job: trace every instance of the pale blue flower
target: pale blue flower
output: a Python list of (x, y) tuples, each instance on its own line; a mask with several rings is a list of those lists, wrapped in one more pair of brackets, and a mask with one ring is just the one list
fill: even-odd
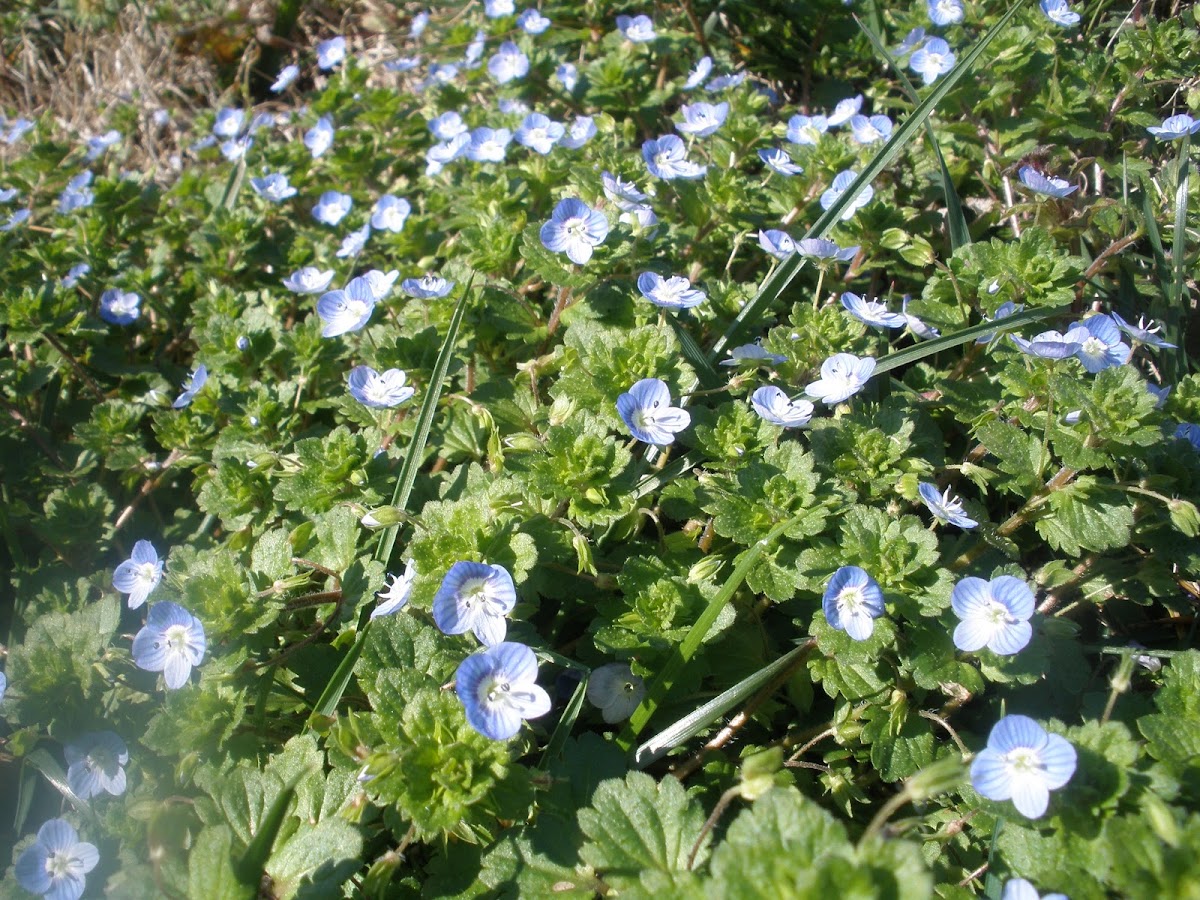
[(499, 18), (513, 14), (515, 10), (514, 0), (485, 0), (485, 15), (490, 18)]
[(328, 71), (344, 61), (346, 54), (346, 43), (344, 37), (336, 36), (330, 39), (319, 42), (316, 47), (318, 69)]
[(454, 286), (454, 282), (448, 281), (440, 276), (430, 273), (417, 278), (407, 278), (401, 284), (401, 289), (410, 296), (419, 299), (433, 299), (446, 296)]
[[(823, 193), (820, 199), (822, 209), (827, 210), (835, 204), (857, 178), (857, 173), (851, 170), (844, 170), (835, 177), (830, 188)], [(857, 210), (869, 203), (875, 194), (872, 185), (866, 184), (843, 211), (840, 218), (845, 222), (853, 217)]]
[(383, 63), (384, 69), (389, 72), (402, 73), (411, 71), (419, 66), (421, 60), (420, 56), (414, 56), (410, 57), (398, 57)]
[(1154, 324), (1153, 320), (1148, 321), (1143, 317), (1139, 317), (1138, 325), (1134, 326), (1125, 321), (1118, 313), (1114, 312), (1110, 316), (1120, 329), (1132, 339), (1156, 348), (1175, 348), (1175, 345), (1164, 340), (1157, 333), (1161, 326)]
[(642, 146), (642, 156), (651, 175), (667, 180), (679, 178), (690, 180), (702, 178), (708, 169), (686, 159), (686, 145), (677, 135), (667, 135), (654, 140), (646, 140)]
[(183, 390), (173, 403), (173, 408), (180, 409), (189, 405), (197, 394), (206, 384), (208, 377), (207, 367), (201, 363), (182, 384)]
[(411, 211), (411, 206), (408, 200), (387, 194), (380, 197), (373, 209), (370, 224), (373, 229), (399, 233), (404, 227), (407, 218)]
[(410, 24), (409, 36), (414, 39), (419, 39), (427, 27), (430, 19), (430, 13), (427, 11), (423, 11), (412, 17)]
[(786, 428), (802, 427), (808, 424), (814, 412), (813, 404), (802, 398), (789, 398), (779, 387), (768, 385), (757, 389), (750, 397), (752, 407), (761, 418), (778, 426)]
[(289, 184), (288, 176), (283, 173), (271, 173), (262, 177), (255, 177), (250, 179), (251, 186), (258, 195), (271, 202), (279, 203), (295, 195), (298, 191)]
[(334, 254), (338, 258), (354, 258), (360, 254), (371, 234), (371, 225), (368, 221), (361, 228), (351, 232), (344, 237), (338, 251)]
[(10, 232), (30, 218), (32, 212), (28, 209), (20, 209), (13, 212), (3, 226), (0, 226), (0, 232)]
[(468, 131), (467, 125), (463, 121), (461, 115), (455, 111), (449, 111), (436, 117), (428, 123), (429, 131), (440, 141), (447, 141)]
[(816, 260), (834, 260), (842, 262), (849, 262), (853, 260), (860, 248), (857, 244), (842, 249), (833, 241), (822, 238), (805, 238), (794, 243), (794, 249), (806, 257)]
[(121, 325), (130, 325), (139, 317), (141, 300), (138, 294), (114, 288), (104, 291), (101, 295), (99, 301), (99, 313), (102, 319), (112, 324)]
[(632, 17), (625, 15), (619, 15), (616, 19), (617, 28), (628, 40), (634, 43), (645, 43), (654, 41), (657, 37), (651, 19), (645, 15), (639, 15)]
[(645, 686), (642, 678), (634, 674), (629, 664), (624, 662), (605, 664), (593, 670), (588, 678), (586, 693), (587, 700), (599, 708), (604, 722), (608, 724), (615, 724), (628, 718), (640, 703), (645, 694)]
[(541, 226), (540, 239), (544, 246), (553, 252), (565, 253), (573, 263), (584, 264), (592, 257), (593, 249), (603, 243), (609, 231), (608, 221), (604, 214), (591, 208), (579, 198), (565, 198), (556, 205), (550, 220)]
[(237, 108), (223, 108), (218, 113), (212, 127), (212, 133), (219, 138), (228, 139), (236, 137), (241, 130), (245, 115), (244, 110)]
[(160, 602), (150, 608), (146, 625), (133, 637), (132, 652), (134, 663), (143, 670), (163, 672), (165, 684), (168, 689), (178, 689), (188, 681), (192, 668), (201, 664), (206, 648), (206, 637), (202, 623), (186, 609), (172, 602)]
[(1176, 140), (1188, 135), (1194, 135), (1200, 132), (1200, 120), (1195, 120), (1190, 115), (1182, 114), (1168, 117), (1163, 122), (1161, 126), (1151, 126), (1147, 128), (1148, 132), (1160, 140)]
[(90, 187), (93, 177), (92, 171), (84, 171), (71, 178), (59, 197), (58, 210), (60, 214), (67, 214), (77, 209), (91, 206), (94, 200), (94, 194)]
[(506, 149), (512, 138), (512, 134), (507, 128), (494, 129), (486, 127), (480, 127), (473, 130), (470, 134), (470, 142), (465, 151), (467, 156), (472, 160), (478, 162), (503, 162), (506, 155)]
[(926, 85), (932, 84), (939, 76), (948, 72), (954, 67), (956, 57), (945, 40), (938, 38), (930, 38), (923, 46), (915, 51), (910, 58), (909, 67), (920, 75)]
[(1012, 655), (1026, 647), (1032, 636), (1032, 627), (1029, 622), (1035, 610), (1035, 596), (1025, 582), (1016, 577), (1003, 575), (989, 581), (976, 577), (965, 577), (956, 584), (951, 595), (952, 609), (961, 621), (954, 631), (953, 639), (956, 647), (965, 652), (975, 652), (984, 647), (999, 655)]
[(312, 208), (312, 214), (317, 221), (327, 225), (336, 226), (352, 208), (353, 200), (350, 195), (334, 191), (326, 191), (321, 196), (318, 203)]
[(559, 145), (567, 149), (579, 149), (591, 140), (598, 132), (592, 116), (579, 115), (574, 119), (567, 132), (559, 141)]
[(656, 306), (671, 309), (688, 309), (697, 306), (707, 298), (704, 291), (693, 288), (689, 280), (682, 276), (673, 276), (665, 279), (656, 273), (647, 271), (640, 274), (637, 280), (637, 285), (643, 296)]
[(383, 300), (387, 297), (399, 277), (399, 273), (396, 269), (385, 273), (376, 269), (372, 269), (362, 275), (352, 279), (347, 286), (347, 290), (364, 291), (376, 302)]
[(1010, 338), (1023, 353), (1045, 359), (1062, 359), (1076, 354), (1085, 340), (1091, 336), (1087, 329), (1080, 326), (1074, 326), (1065, 334), (1052, 330), (1040, 333), (1031, 340), (1024, 339), (1014, 334), (1009, 334)]
[(488, 62), (488, 71), (494, 81), (501, 84), (524, 77), (527, 73), (530, 65), (528, 57), (524, 54), (516, 44), (510, 41), (504, 41)]
[(242, 137), (225, 141), (220, 144), (220, 152), (225, 159), (231, 161), (235, 161), (243, 157), (254, 141), (248, 136), (242, 136)]
[(838, 353), (825, 360), (821, 367), (821, 378), (806, 387), (805, 392), (808, 396), (829, 405), (841, 403), (861, 390), (869, 380), (878, 362), (874, 357), (859, 357), (846, 353)]
[(61, 287), (68, 289), (75, 286), (80, 278), (91, 272), (91, 266), (87, 262), (79, 263), (71, 267), (66, 275), (60, 281)]
[(971, 784), (979, 794), (993, 801), (1012, 800), (1018, 812), (1031, 819), (1042, 817), (1047, 809), (1050, 791), (1063, 787), (1072, 777), (1076, 769), (1077, 755), (1073, 746), (1061, 736), (1047, 733), (1035, 720), (1022, 715), (1008, 715), (998, 721), (990, 732), (986, 748), (975, 757), (970, 769)]
[(330, 283), (334, 274), (333, 270), (322, 271), (315, 267), (307, 266), (294, 272), (282, 281), (283, 285), (295, 293), (302, 294), (315, 294), (324, 292)]
[(635, 184), (623, 180), (607, 171), (602, 171), (602, 187), (606, 197), (622, 210), (631, 210), (642, 205), (650, 197), (638, 189)]
[(898, 58), (909, 54), (923, 43), (926, 37), (926, 33), (924, 28), (918, 27), (911, 30), (905, 38), (903, 42), (894, 49), (893, 55)]
[(1122, 365), (1128, 361), (1131, 355), (1131, 348), (1121, 340), (1121, 332), (1112, 318), (1102, 313), (1091, 316), (1082, 322), (1082, 328), (1087, 330), (1087, 334), (1075, 355), (1088, 373), (1095, 374), (1107, 368)]
[(723, 366), (755, 367), (764, 364), (779, 364), (787, 361), (787, 357), (769, 351), (762, 347), (760, 340), (733, 348), (730, 352), (730, 358), (719, 362)]
[(359, 365), (352, 369), (348, 377), (348, 389), (352, 397), (367, 407), (383, 409), (396, 407), (410, 399), (415, 393), (415, 388), (405, 384), (407, 373), (395, 368), (389, 369), (381, 373), (366, 365)]
[(910, 295), (904, 295), (902, 299), (902, 308), (901, 313), (908, 329), (914, 336), (922, 340), (930, 340), (940, 336), (939, 330), (935, 327), (927, 324), (918, 317), (907, 312), (908, 305), (911, 299)]
[(843, 307), (853, 316), (871, 327), (887, 329), (896, 329), (905, 327), (906, 320), (903, 314), (889, 312), (885, 304), (879, 301), (867, 300), (852, 292), (844, 292), (840, 297)]
[(685, 121), (675, 124), (676, 130), (684, 134), (692, 135), (699, 138), (710, 136), (718, 130), (727, 118), (729, 110), (729, 102), (723, 102), (715, 104), (704, 102), (682, 105), (681, 111)]
[(530, 35), (537, 35), (541, 34), (549, 28), (551, 24), (551, 20), (541, 15), (537, 9), (531, 8), (525, 10), (518, 16), (516, 21), (517, 25)]
[(546, 691), (537, 684), (537, 660), (535, 654), (522, 643), (504, 642), (471, 655), (460, 664), (455, 676), (456, 692), (463, 704), (468, 723), (478, 732), (494, 740), (506, 740), (519, 733), (523, 720), (540, 717), (551, 710), (551, 700)]
[(493, 646), (503, 641), (506, 633), (506, 617), (516, 604), (516, 593), (511, 574), (502, 566), (466, 561), (453, 563), (433, 599), (432, 614), (437, 627), (445, 634), (461, 634), (470, 630), (483, 645)]
[(573, 64), (568, 62), (564, 62), (559, 64), (555, 72), (555, 76), (568, 94), (573, 93), (578, 83), (578, 68)]
[(927, 0), (928, 13), (934, 25), (942, 27), (961, 22), (964, 17), (964, 10), (961, 0)]
[(802, 173), (803, 169), (792, 161), (787, 152), (779, 148), (758, 150), (758, 154), (761, 160), (773, 171), (786, 177), (790, 177)]
[[(1023, 878), (1013, 878), (1005, 882), (1000, 900), (1068, 900), (1067, 895), (1060, 893), (1051, 893), (1041, 896), (1033, 884)], [(1043, 7), (1047, 1), (1047, 0), (1043, 0)]]
[(304, 136), (304, 144), (309, 150), (312, 158), (316, 159), (325, 153), (333, 144), (335, 130), (331, 116), (323, 114), (318, 121)]
[(86, 875), (96, 867), (100, 858), (97, 848), (90, 843), (79, 841), (77, 831), (64, 819), (56, 818), (47, 821), (39, 829), (36, 842), (22, 852), (14, 867), (14, 874), (18, 883), (24, 890), (56, 900), (79, 900), (86, 887)]
[(821, 135), (827, 132), (829, 127), (829, 119), (823, 115), (810, 116), (799, 114), (791, 117), (788, 122), (786, 136), (788, 141), (800, 145), (807, 145), (814, 146), (818, 144)]
[(1189, 423), (1179, 423), (1174, 433), (1175, 438), (1189, 442), (1195, 450), (1200, 451), (1200, 425)]
[(367, 286), (359, 279), (355, 279), (343, 290), (336, 290), (325, 293), (319, 299), (316, 306), (317, 315), (326, 323), (321, 332), (323, 337), (331, 337), (360, 330), (369, 322), (377, 301)]
[(107, 132), (103, 135), (90, 138), (87, 143), (88, 148), (88, 152), (86, 156), (86, 161), (94, 161), (100, 157), (107, 149), (120, 141), (122, 137), (121, 132), (114, 129)]
[(82, 799), (87, 800), (103, 792), (117, 797), (126, 791), (126, 774), (123, 767), (128, 763), (128, 750), (123, 740), (111, 730), (81, 735), (76, 741), (68, 742), (64, 748), (65, 758), (68, 764), (67, 777), (68, 785), (74, 794)]
[(275, 82), (270, 86), (270, 90), (274, 93), (280, 93), (287, 89), (296, 79), (300, 73), (299, 66), (290, 64), (281, 69)]
[(503, 97), (497, 100), (496, 105), (499, 112), (506, 115), (523, 116), (528, 114), (532, 111), (528, 104), (519, 98)]
[(746, 72), (741, 71), (722, 75), (712, 79), (707, 83), (706, 88), (709, 92), (717, 92), (738, 86), (743, 83), (746, 77)]
[(1023, 185), (1035, 193), (1056, 198), (1064, 198), (1078, 189), (1078, 185), (1072, 185), (1066, 180), (1044, 174), (1031, 166), (1021, 166), (1018, 174)]
[(635, 439), (652, 445), (665, 446), (674, 442), (675, 434), (689, 426), (692, 417), (686, 410), (672, 405), (668, 386), (660, 379), (648, 378), (636, 382), (629, 390), (618, 397), (616, 405), (619, 414)]
[(7, 204), (19, 196), (19, 191), (15, 188), (8, 188), (0, 190), (0, 203), (4, 203)]
[(562, 123), (554, 122), (545, 115), (538, 113), (531, 113), (523, 121), (513, 137), (520, 144), (533, 150), (542, 155), (547, 155), (565, 134), (565, 127)]
[(2, 672), (0, 672), (0, 701), (3, 701), (4, 696), (6, 692), (7, 686), (7, 680), (6, 675)]
[(939, 493), (936, 485), (926, 482), (920, 482), (918, 486), (918, 494), (936, 520), (946, 523), (952, 524), (964, 529), (976, 528), (979, 523), (965, 514), (962, 500), (952, 495), (952, 489), (948, 487), (943, 493)]
[(853, 97), (844, 99), (838, 102), (827, 120), (828, 127), (837, 127), (849, 121), (852, 117), (860, 112), (863, 102), (862, 93)]
[(391, 579), (386, 589), (377, 593), (379, 602), (369, 615), (373, 619), (392, 614), (403, 608), (408, 602), (417, 572), (414, 560), (409, 560), (402, 575), (398, 576), (388, 573), (387, 578)]
[[(1004, 318), (1011, 316), (1023, 310), (1024, 304), (1016, 304), (1011, 301), (1007, 301), (998, 308), (990, 320), (985, 317), (985, 321), (990, 321), (997, 322)], [(996, 332), (990, 332), (977, 338), (976, 344), (984, 344), (988, 343), (996, 336)]]
[(857, 566), (843, 566), (836, 571), (830, 580), (823, 597), (823, 610), (830, 627), (847, 632), (848, 636), (857, 641), (865, 640), (873, 634), (874, 619), (883, 615), (885, 609), (883, 593), (877, 582), (864, 570)]
[[(463, 155), (467, 154), (472, 143), (472, 136), (468, 133), (462, 133), (446, 141), (434, 145), (427, 150), (426, 155), (427, 164), (426, 169), (426, 175), (430, 176), (438, 174), (446, 164)], [(504, 152), (502, 147), (500, 152), (502, 160)]]
[(850, 127), (855, 141), (865, 145), (887, 139), (891, 135), (893, 128), (893, 124), (890, 118), (885, 115), (876, 115), (868, 117), (860, 114), (856, 114), (850, 118)]
[(487, 36), (485, 31), (481, 29), (477, 29), (472, 40), (468, 45), (464, 53), (463, 62), (465, 67), (472, 70), (478, 68), (481, 64), (482, 57), (486, 46), (486, 40)]
[[(9, 145), (14, 145), (24, 137), (24, 135), (35, 127), (35, 123), (22, 117), (14, 120), (10, 123), (7, 130), (2, 138), (3, 142)], [(0, 116), (0, 122), (2, 122), (2, 116)]]
[(1146, 386), (1147, 391), (1155, 398), (1155, 408), (1160, 410), (1164, 406), (1172, 389), (1170, 385), (1160, 387), (1148, 382), (1147, 381)]
[(712, 70), (713, 64), (712, 58), (706, 55), (700, 59), (690, 72), (683, 85), (683, 90), (688, 91), (695, 89), (698, 86), (708, 77)]
[(1041, 0), (1040, 6), (1043, 12), (1050, 21), (1062, 27), (1072, 27), (1078, 25), (1081, 17), (1078, 13), (1070, 10), (1067, 0)]
[(134, 545), (130, 559), (119, 564), (114, 571), (112, 584), (119, 592), (128, 594), (128, 605), (130, 609), (136, 609), (142, 606), (153, 591), (161, 581), (163, 572), (163, 565), (152, 543), (147, 540), (139, 540)]
[(797, 250), (797, 244), (786, 232), (775, 229), (760, 230), (758, 236), (760, 247), (771, 256), (781, 260), (785, 259)]

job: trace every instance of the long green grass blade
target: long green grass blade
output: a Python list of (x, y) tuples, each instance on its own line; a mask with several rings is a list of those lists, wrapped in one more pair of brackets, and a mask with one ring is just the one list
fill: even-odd
[(44, 749), (39, 747), (28, 754), (25, 758), (26, 763), (39, 771), (50, 783), (79, 813), (91, 813), (89, 804), (73, 792), (70, 786), (65, 772), (56, 760)]
[(1173, 272), (1170, 310), (1165, 325), (1166, 339), (1178, 346), (1171, 354), (1175, 363), (1176, 371), (1166, 371), (1166, 375), (1172, 382), (1185, 375), (1188, 369), (1188, 359), (1184, 344), (1188, 303), (1185, 272), (1186, 238), (1186, 224), (1188, 205), (1190, 135), (1185, 134), (1180, 142), (1172, 253)]
[(269, 809), (253, 839), (243, 855), (234, 861), (233, 867), (234, 873), (240, 883), (257, 888), (261, 884), (266, 865), (290, 804), (295, 795), (297, 783), (308, 773), (300, 772), (295, 775), (277, 796)]
[(762, 687), (803, 657), (813, 646), (811, 642), (805, 642), (680, 719), (637, 748), (634, 758), (635, 765), (639, 768), (644, 768), (677, 746), (685, 742), (710, 725), (730, 709), (748, 699)]
[(791, 518), (775, 526), (768, 535), (743, 552), (730, 576), (700, 615), (685, 637), (651, 684), (643, 701), (635, 710), (626, 729), (621, 734), (618, 743), (628, 750), (668, 694), (679, 674), (693, 656), (712, 627), (721, 611), (741, 585), (763, 552), (773, 544), (797, 519)]
[(685, 472), (699, 464), (700, 459), (698, 454), (685, 454), (670, 462), (660, 470), (650, 473), (639, 480), (634, 489), (634, 498), (638, 499), (657, 490), (664, 485), (676, 479)]
[[(1029, 0), (1017, 0), (986, 34), (981, 37), (972, 48), (961, 57), (955, 67), (940, 80), (906, 120), (895, 130), (890, 138), (839, 199), (819, 217), (804, 237), (813, 238), (825, 236), (851, 202), (899, 153), (913, 138), (937, 105), (965, 74), (972, 69), (990, 43)], [(710, 359), (718, 359), (733, 341), (741, 336), (779, 297), (803, 267), (806, 259), (799, 254), (792, 254), (765, 279), (755, 296), (743, 307), (725, 332), (714, 344), (709, 353)]]
[(544, 771), (559, 754), (573, 730), (583, 705), (589, 677), (585, 676), (579, 683), (567, 704), (551, 737), (547, 744), (538, 764), (538, 769)]
[[(961, 200), (955, 188), (933, 129), (931, 119), (926, 119), (924, 127), (929, 144), (940, 167), (943, 193), (947, 208), (947, 224), (952, 253), (971, 243), (970, 236)], [(920, 99), (914, 87), (900, 65), (893, 59), (876, 32), (855, 15), (855, 21), (873, 45), (876, 51), (897, 76), (902, 88), (914, 106), (919, 105)]]
[(987, 334), (1009, 332), (1017, 326), (1071, 313), (1070, 306), (1065, 305), (1060, 307), (1034, 307), (996, 321), (983, 322), (941, 337), (920, 343), (889, 354), (879, 359), (873, 374), (879, 375), (900, 367), (909, 365), (937, 353), (975, 340)]

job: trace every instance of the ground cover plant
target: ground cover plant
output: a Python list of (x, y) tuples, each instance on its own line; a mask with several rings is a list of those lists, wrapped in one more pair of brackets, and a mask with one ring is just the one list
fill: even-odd
[(627, 5), (490, 1), (299, 19), (292, 3), (245, 41), (222, 100), (199, 111), (117, 96), (78, 134), (15, 100), (0, 127), (0, 405), (0, 552), (9, 575), (0, 696), (3, 896), (250, 897), (1179, 897), (1200, 895), (1200, 510), (1200, 378), (1195, 374), (1198, 217), (1191, 136), (1200, 130), (1200, 12), (1183, 4), (1015, 0)]

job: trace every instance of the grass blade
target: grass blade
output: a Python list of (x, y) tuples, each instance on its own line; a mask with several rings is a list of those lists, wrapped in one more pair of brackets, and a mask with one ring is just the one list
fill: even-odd
[(537, 766), (538, 769), (544, 771), (561, 751), (572, 731), (582, 708), (589, 677), (585, 675), (580, 681), (565, 708), (554, 731), (549, 740)]
[(235, 859), (233, 866), (234, 873), (240, 883), (257, 888), (261, 885), (266, 865), (290, 804), (295, 795), (297, 784), (308, 772), (300, 772), (295, 775), (277, 796), (269, 809), (252, 841), (240, 859)]
[[(900, 126), (839, 199), (819, 217), (804, 237), (812, 238), (825, 236), (851, 202), (899, 153), (923, 125), (941, 100), (975, 64), (990, 43), (1007, 25), (1028, 0), (1017, 0), (986, 34), (982, 36), (947, 75), (939, 81), (925, 98)], [(803, 267), (806, 258), (793, 253), (766, 278), (756, 294), (739, 312), (734, 320), (709, 351), (710, 359), (715, 359), (774, 303)]]
[(1172, 382), (1185, 375), (1188, 369), (1188, 359), (1185, 347), (1186, 319), (1188, 310), (1186, 281), (1184, 269), (1186, 249), (1186, 223), (1188, 204), (1190, 135), (1185, 133), (1180, 142), (1172, 254), (1173, 271), (1171, 301), (1164, 329), (1167, 340), (1178, 345), (1171, 355), (1176, 371), (1166, 371), (1165, 376)]

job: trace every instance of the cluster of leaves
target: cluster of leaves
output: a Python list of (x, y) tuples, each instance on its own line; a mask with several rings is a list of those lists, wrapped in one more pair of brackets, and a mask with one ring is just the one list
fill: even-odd
[[(110, 111), (127, 136), (94, 161), (46, 122), (0, 153), (0, 188), (15, 187), (33, 218), (1, 234), (0, 534), (13, 600), (0, 717), (0, 790), (16, 798), (15, 832), (0, 835), (16, 862), (42, 820), (64, 814), (102, 854), (88, 887), (121, 896), (597, 896), (995, 896), (1009, 876), (1078, 897), (1181, 897), (1200, 890), (1200, 652), (1192, 650), (1200, 586), (1200, 455), (1175, 424), (1200, 421), (1200, 378), (1189, 373), (1187, 315), (1199, 201), (1185, 154), (1147, 136), (1195, 67), (1200, 19), (1092, 3), (1078, 29), (1059, 29), (1031, 2), (973, 4), (975, 18), (945, 29), (961, 66), (917, 96), (878, 50), (929, 24), (926, 3), (862, 4), (860, 25), (839, 0), (826, 0), (811, 23), (700, 2), (656, 16), (653, 42), (627, 40), (606, 4), (548, 3), (549, 30), (530, 36), (511, 17), (436, 7), (423, 35), (388, 37), (425, 64), (396, 72), (354, 54), (327, 72), (315, 68), (265, 109), (277, 115), (234, 160), (198, 143), (213, 121), (192, 122), (173, 187), (122, 169), (140, 119), (129, 106)], [(554, 710), (505, 743), (475, 732), (450, 684), (475, 639), (439, 632), (429, 611), (446, 570), (463, 560), (504, 566), (518, 589), (507, 637), (535, 648)], [(1035, 717), (1077, 749), (1078, 772), (1037, 822), (975, 792), (961, 764), (1006, 711)], [(188, 684), (168, 692), (129, 652), (146, 611), (125, 609), (111, 576), (139, 538), (156, 544), (167, 566), (150, 602), (177, 602), (204, 623), (208, 649)], [(1164, 319), (1177, 353), (1138, 345), (1131, 362), (1088, 375), (1077, 360), (1032, 359), (978, 325), (1007, 303), (1024, 305), (1011, 328), (1065, 328), (1090, 306)], [(427, 171), (428, 120), (458, 110), (470, 127), (518, 127), (529, 108), (565, 122), (587, 113), (600, 133), (582, 147), (541, 154), (512, 144), (503, 163), (457, 161)], [(950, 593), (967, 576), (1015, 575), (1037, 590), (1031, 643), (1015, 656), (958, 651)], [(383, 299), (366, 328), (326, 339), (314, 300), (280, 284), (302, 265), (335, 270), (335, 288), (371, 268), (454, 281), (448, 297)], [(796, 433), (759, 418), (747, 400), (764, 383), (796, 395), (838, 351), (879, 357), (879, 372), (864, 391)], [(726, 124), (688, 149), (709, 171), (696, 181), (653, 179), (639, 152), (643, 141), (671, 132), (681, 103), (727, 101)], [(129, 743), (128, 788), (121, 796), (75, 797), (64, 773), (63, 744), (102, 729)], [(895, 140), (865, 146), (832, 129), (814, 145), (786, 145), (786, 121), (858, 93), (898, 122)], [(662, 379), (692, 416), (668, 451), (630, 442), (615, 398), (645, 378)], [(879, 582), (888, 610), (863, 642), (829, 625), (820, 602), (832, 574), (857, 565)], [(580, 267), (545, 247), (539, 232), (561, 198), (577, 196), (609, 217), (609, 236)], [(774, 262), (757, 244), (760, 229), (812, 229), (861, 250), (847, 266)], [(590, 671), (617, 660), (650, 686), (629, 723), (614, 727), (583, 700)], [(898, 301), (945, 337), (880, 339), (836, 302), (841, 290)], [(370, 409), (345, 389), (355, 365), (404, 370), (417, 395), (398, 409)], [(635, 287), (645, 270), (686, 275), (708, 298), (688, 312), (658, 310)], [(402, 231), (376, 230), (358, 256), (337, 253), (382, 194), (404, 195), (413, 207)], [(1014, 201), (1015, 169), (1025, 161), (1087, 184), (1073, 199)], [(871, 173), (875, 199), (845, 220), (817, 200), (844, 169)], [(917, 492), (921, 481), (955, 489), (979, 528), (932, 527)], [(657, 225), (624, 217), (602, 188), (604, 171), (646, 190)], [(377, 592), (410, 561), (417, 572), (406, 609), (372, 621)], [(496, 85), (486, 60), (507, 39), (529, 55), (527, 76)], [(688, 70), (707, 50), (718, 74), (748, 69), (747, 81), (688, 94)], [(102, 291), (136, 291), (142, 313), (127, 327), (100, 318)], [(91, 206), (59, 214), (57, 194), (86, 165), (96, 169)], [(329, 190), (350, 193), (354, 208), (334, 233), (308, 211)], [(298, 193), (280, 205), (249, 188), (258, 171), (285, 172)], [(732, 368), (718, 366), (733, 346), (758, 337), (771, 358)], [(773, 176), (755, 152), (785, 144), (804, 171)], [(484, 65), (431, 77), (428, 62), (460, 61), (481, 31)], [(337, 127), (332, 148), (315, 159), (301, 138), (324, 115)], [(201, 363), (209, 380), (183, 408), (171, 408), (177, 385)], [(809, 58), (799, 75), (774, 58), (781, 35)], [(91, 268), (74, 286), (60, 280), (79, 262)], [(577, 85), (554, 75), (563, 61), (577, 66)], [(1164, 404), (1146, 386), (1172, 385)]]

